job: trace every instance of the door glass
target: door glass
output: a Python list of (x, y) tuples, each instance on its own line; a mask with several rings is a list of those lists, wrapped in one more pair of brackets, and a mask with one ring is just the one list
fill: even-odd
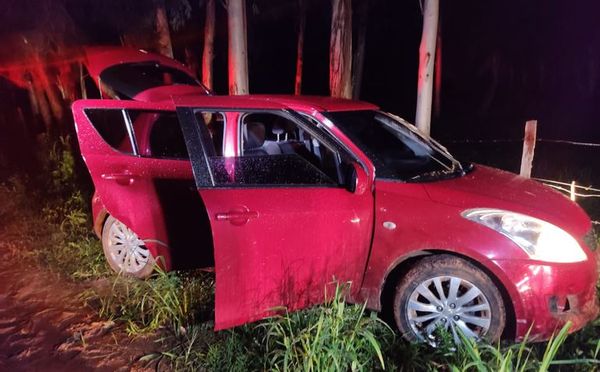
[(123, 153), (131, 154), (134, 152), (132, 146), (132, 138), (128, 135), (127, 126), (125, 119), (123, 110), (115, 109), (86, 109), (85, 112), (89, 120), (105, 142), (115, 149)]
[[(176, 112), (170, 111), (132, 110), (127, 110), (127, 118), (131, 121), (140, 155), (146, 157), (172, 159), (189, 160), (189, 156), (182, 130)], [(213, 141), (218, 154), (222, 154), (223, 142), (223, 134), (224, 124), (223, 115), (218, 113), (209, 113), (209, 130), (213, 135)]]
[(247, 176), (242, 178), (243, 183), (274, 185), (337, 185), (341, 184), (340, 157), (338, 152), (313, 135), (306, 128), (299, 125), (294, 121), (286, 117), (272, 113), (250, 113), (243, 116), (240, 130), (242, 157), (237, 161), (244, 164), (243, 168)]
[(182, 131), (175, 112), (164, 112), (157, 115), (151, 126), (149, 134), (149, 148), (151, 156), (157, 158), (189, 159), (189, 157)]
[(132, 98), (142, 91), (159, 86), (181, 85), (200, 86), (196, 80), (185, 72), (181, 70), (154, 62), (139, 62), (137, 63), (124, 63), (112, 66), (107, 68), (100, 73), (100, 79), (103, 83), (113, 94), (116, 98), (123, 99)]
[(217, 156), (223, 156), (225, 122), (224, 115), (220, 113), (208, 112), (195, 112), (196, 118), (198, 123), (205, 123), (207, 127), (214, 146), (215, 152)]

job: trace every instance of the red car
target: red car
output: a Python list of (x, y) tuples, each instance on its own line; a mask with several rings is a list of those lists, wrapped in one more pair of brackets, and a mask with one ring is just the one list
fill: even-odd
[(227, 328), (267, 317), (283, 306), (292, 311), (322, 302), (325, 289), (333, 280), (352, 283), (348, 299), (378, 311), (390, 309), (401, 333), (410, 339), (435, 342), (434, 331), (441, 326), (456, 336), (459, 328), (467, 337), (522, 339), (531, 328), (530, 339), (543, 340), (568, 321), (573, 322), (572, 332), (597, 316), (595, 239), (589, 217), (568, 198), (532, 180), (480, 165), (460, 163), (437, 142), (420, 134), (411, 124), (368, 103), (320, 97), (278, 96), (214, 96), (198, 93), (204, 88), (183, 84), (150, 87), (131, 96), (132, 100), (78, 100), (73, 106), (80, 148), (97, 190), (93, 202), (95, 230), (101, 238), (107, 261), (115, 271), (138, 277), (148, 277), (156, 263), (168, 270), (192, 266), (214, 268), (216, 275), (215, 329)]

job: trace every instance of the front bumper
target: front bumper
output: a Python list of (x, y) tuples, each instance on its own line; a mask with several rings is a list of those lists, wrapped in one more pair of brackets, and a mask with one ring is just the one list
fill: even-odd
[(567, 264), (551, 264), (520, 260), (502, 260), (494, 261), (498, 267), (502, 270), (512, 284), (509, 293), (513, 300), (516, 322), (515, 326), (516, 340), (522, 340), (529, 331), (528, 341), (539, 341), (548, 339), (568, 322), (573, 323), (569, 332), (575, 332), (597, 317), (599, 309), (596, 286), (598, 275), (595, 257), (591, 257), (587, 261)]

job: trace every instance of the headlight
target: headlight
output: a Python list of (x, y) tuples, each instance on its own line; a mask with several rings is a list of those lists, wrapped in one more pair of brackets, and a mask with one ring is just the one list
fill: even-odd
[(461, 216), (488, 227), (506, 236), (523, 249), (532, 259), (549, 262), (565, 263), (585, 261), (587, 256), (576, 240), (568, 233), (556, 226), (545, 221), (525, 215), (508, 211), (493, 209), (471, 209), (463, 212)]

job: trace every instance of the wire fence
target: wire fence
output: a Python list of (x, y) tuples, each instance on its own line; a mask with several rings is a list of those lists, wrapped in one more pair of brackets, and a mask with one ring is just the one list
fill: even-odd
[[(571, 199), (575, 201), (578, 198), (600, 198), (600, 189), (590, 185), (588, 186), (578, 185), (575, 180), (570, 183), (544, 178), (532, 178), (545, 184), (570, 196)], [(472, 139), (452, 140), (442, 141), (449, 144), (496, 144), (519, 143), (523, 143), (524, 139)], [(600, 143), (586, 142), (552, 139), (536, 138), (535, 143), (550, 143), (568, 145), (591, 148), (600, 148)], [(596, 226), (600, 226), (600, 221), (592, 221), (592, 224)]]
[[(572, 196), (586, 198), (600, 198), (600, 189), (597, 189), (591, 186), (584, 186), (578, 185), (574, 182), (570, 183), (540, 178), (533, 178), (548, 185), (549, 186), (558, 190), (563, 191), (567, 193)], [(586, 191), (590, 191), (596, 194), (589, 194), (578, 192), (579, 190)], [(564, 186), (568, 187), (570, 188), (565, 188)]]
[[(444, 143), (459, 144), (463, 143), (466, 144), (481, 144), (504, 143), (521, 143), (525, 140), (522, 138), (520, 139), (473, 139), (453, 140), (449, 140), (443, 141)], [(549, 143), (566, 144), (578, 146), (589, 147), (593, 147), (600, 148), (600, 143), (594, 143), (582, 142), (566, 140), (548, 139), (538, 138), (535, 142), (544, 143)]]

